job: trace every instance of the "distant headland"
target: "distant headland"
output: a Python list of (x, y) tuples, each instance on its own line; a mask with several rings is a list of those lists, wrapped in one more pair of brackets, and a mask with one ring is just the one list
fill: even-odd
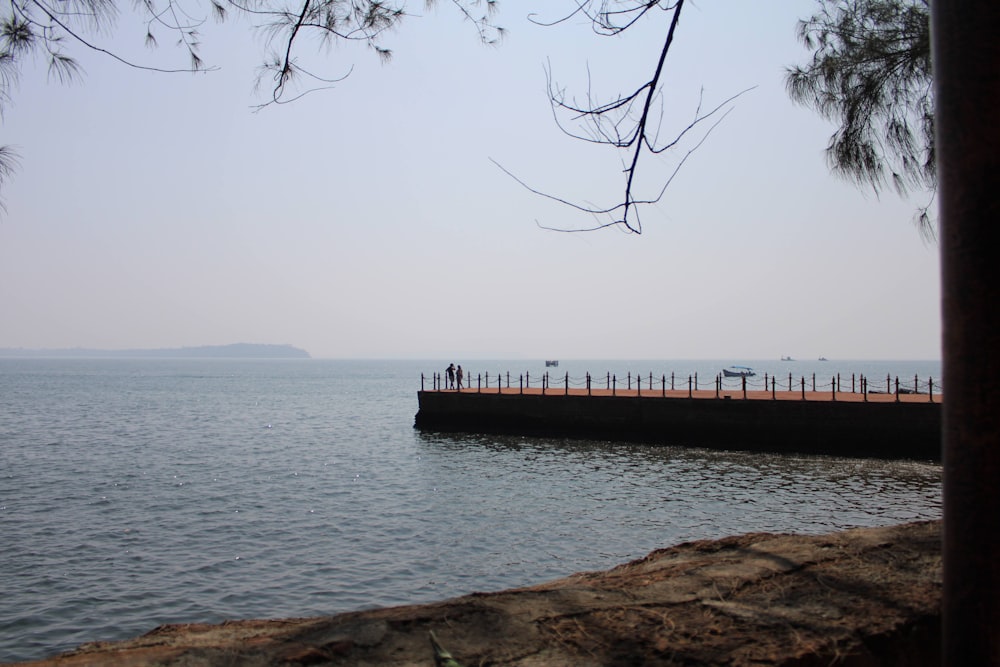
[(307, 351), (290, 345), (237, 343), (236, 344), (174, 348), (111, 350), (102, 350), (81, 348), (59, 349), (0, 348), (0, 358), (167, 358), (171, 359), (194, 358), (259, 359), (307, 359), (311, 358)]

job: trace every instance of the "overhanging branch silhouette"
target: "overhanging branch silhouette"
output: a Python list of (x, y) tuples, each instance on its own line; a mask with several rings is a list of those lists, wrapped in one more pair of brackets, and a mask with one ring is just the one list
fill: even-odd
[[(660, 142), (664, 112), (663, 100), (664, 66), (674, 41), (685, 0), (670, 3), (662, 0), (649, 0), (630, 7), (611, 6), (607, 0), (592, 0), (578, 6), (569, 16), (547, 23), (531, 18), (538, 25), (553, 26), (581, 13), (590, 18), (595, 33), (611, 36), (620, 34), (656, 8), (672, 12), (668, 29), (651, 77), (632, 91), (607, 102), (598, 102), (588, 85), (586, 104), (568, 100), (565, 90), (555, 84), (550, 67), (546, 67), (548, 93), (555, 123), (568, 136), (587, 142), (611, 147), (621, 155), (624, 182), (622, 198), (608, 206), (583, 205), (566, 197), (555, 196), (529, 184), (495, 161), (499, 168), (531, 192), (594, 216), (599, 220), (595, 225), (571, 229), (544, 228), (568, 232), (591, 231), (615, 226), (629, 233), (642, 234), (640, 207), (659, 202), (685, 162), (731, 110), (723, 108), (753, 88), (738, 92), (707, 112), (702, 112), (703, 91), (691, 122), (665, 143)], [(716, 119), (665, 177), (658, 192), (650, 196), (639, 195), (637, 177), (642, 156), (658, 155), (676, 148), (708, 119)]]

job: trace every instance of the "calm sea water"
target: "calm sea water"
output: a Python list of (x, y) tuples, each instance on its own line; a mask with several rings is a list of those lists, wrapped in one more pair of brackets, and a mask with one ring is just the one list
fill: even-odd
[[(882, 525), (941, 516), (941, 466), (919, 461), (897, 462), (716, 452), (604, 442), (420, 433), (412, 428), (421, 373), (441, 372), (448, 362), (159, 360), (0, 360), (0, 662), (40, 658), (89, 641), (133, 637), (164, 623), (322, 615), (363, 608), (427, 601), (544, 581), (584, 570), (603, 569), (683, 541), (757, 531), (815, 533), (855, 526)], [(939, 363), (742, 362), (776, 374), (941, 376)], [(554, 374), (694, 373), (710, 380), (724, 365), (717, 362), (563, 362)], [(470, 374), (506, 372), (542, 375), (543, 362), (464, 363)]]

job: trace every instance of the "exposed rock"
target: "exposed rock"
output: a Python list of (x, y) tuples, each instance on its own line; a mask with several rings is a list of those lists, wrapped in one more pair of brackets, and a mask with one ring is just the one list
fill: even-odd
[(593, 665), (865, 666), (940, 665), (941, 525), (939, 521), (811, 536), (756, 534), (678, 545), (604, 572), (583, 573), (540, 585), (493, 593), (478, 593), (436, 603), (347, 613), (325, 618), (235, 621), (217, 625), (194, 624), (162, 626), (141, 637), (119, 642), (86, 644), (74, 651), (31, 664), (64, 667), (80, 665), (274, 665), (433, 666), (430, 630), (463, 666), (582, 667)]

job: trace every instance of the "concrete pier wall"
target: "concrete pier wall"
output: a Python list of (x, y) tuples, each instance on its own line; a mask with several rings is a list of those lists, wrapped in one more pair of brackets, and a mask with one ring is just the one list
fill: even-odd
[(870, 403), (822, 401), (779, 401), (645, 397), (515, 394), (422, 391), (418, 393), (419, 410), (414, 423), (417, 428), (434, 431), (492, 433), (630, 441), (666, 445), (741, 450), (941, 461), (941, 403)]

